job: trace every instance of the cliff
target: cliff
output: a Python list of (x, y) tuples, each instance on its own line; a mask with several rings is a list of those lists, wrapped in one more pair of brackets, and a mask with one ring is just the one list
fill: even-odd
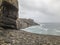
[(19, 18), (17, 21), (18, 25), (18, 29), (22, 29), (26, 28), (30, 26), (39, 25), (39, 24), (35, 22), (33, 21), (35, 20), (31, 19)]
[(0, 27), (7, 28), (12, 28), (17, 29), (17, 26), (16, 21), (18, 18), (18, 1), (16, 0), (0, 0)]
[(28, 27), (33, 25), (37, 25), (37, 23), (36, 23), (31, 19), (20, 19), (22, 18), (18, 19), (18, 1), (16, 0), (0, 0), (0, 27), (4, 28), (5, 29), (10, 29), (8, 28), (13, 29), (20, 29)]

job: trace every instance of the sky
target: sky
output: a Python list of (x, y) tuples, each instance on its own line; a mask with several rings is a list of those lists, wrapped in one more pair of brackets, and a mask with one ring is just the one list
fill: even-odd
[(42, 23), (60, 23), (60, 0), (18, 0), (19, 4), (19, 18), (29, 18), (34, 19), (35, 22)]

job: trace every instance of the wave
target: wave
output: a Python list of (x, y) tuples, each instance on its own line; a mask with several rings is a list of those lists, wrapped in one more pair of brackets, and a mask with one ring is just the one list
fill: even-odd
[(33, 33), (39, 34), (43, 34), (46, 35), (44, 34), (49, 35), (56, 35), (60, 36), (60, 24), (52, 24), (48, 23), (50, 24), (44, 23), (46, 24), (40, 24), (40, 26), (33, 26), (23, 29), (22, 30)]

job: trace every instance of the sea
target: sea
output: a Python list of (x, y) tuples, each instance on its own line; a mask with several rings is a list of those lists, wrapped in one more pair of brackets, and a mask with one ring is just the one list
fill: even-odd
[(53, 35), (60, 36), (60, 23), (40, 23), (40, 25), (32, 26), (21, 30), (25, 30), (24, 31), (33, 33), (40, 34), (49, 35)]

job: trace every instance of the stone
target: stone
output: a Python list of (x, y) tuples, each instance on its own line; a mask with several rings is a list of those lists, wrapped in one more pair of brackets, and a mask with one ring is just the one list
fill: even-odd
[(9, 28), (12, 29), (10, 28), (17, 29), (17, 25), (18, 26), (16, 22), (16, 21), (18, 18), (18, 1), (16, 0), (0, 0), (0, 27), (4, 27), (2, 28), (7, 29)]
[(19, 29), (23, 29), (29, 27), (29, 26), (40, 25), (37, 23), (35, 23), (33, 19), (28, 19), (22, 18), (18, 18), (17, 22), (18, 26)]

